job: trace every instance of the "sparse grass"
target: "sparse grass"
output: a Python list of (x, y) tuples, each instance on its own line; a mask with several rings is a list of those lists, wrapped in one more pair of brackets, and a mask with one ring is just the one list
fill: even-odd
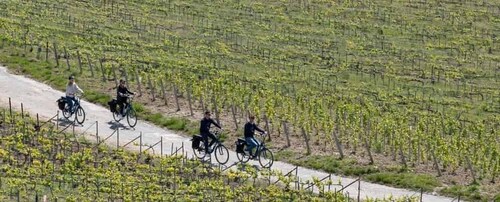
[(423, 189), (425, 191), (431, 191), (435, 188), (441, 186), (441, 184), (436, 177), (425, 174), (419, 174), (411, 173), (402, 169), (382, 169), (372, 165), (361, 165), (353, 159), (346, 159), (340, 160), (334, 156), (322, 156), (318, 155), (300, 156), (301, 155), (291, 151), (281, 151), (276, 153), (275, 157), (279, 160), (290, 162), (297, 165), (346, 176), (358, 176), (369, 181), (403, 188), (407, 188), (417, 190)]
[(433, 189), (442, 185), (437, 179), (437, 178), (426, 174), (404, 173), (381, 172), (379, 173), (373, 173), (365, 176), (364, 179), (367, 179), (369, 181), (383, 184), (392, 185), (398, 187), (414, 189), (421, 189), (424, 191), (429, 192), (435, 190)]
[[(455, 185), (448, 187), (445, 188), (440, 191), (441, 194), (452, 196), (460, 196), (461, 200), (478, 201), (486, 201), (488, 200), (483, 197), (482, 197), (480, 192), (480, 188), (477, 184), (473, 184), (468, 186), (459, 185)], [(498, 197), (499, 196), (495, 197), (498, 198)]]

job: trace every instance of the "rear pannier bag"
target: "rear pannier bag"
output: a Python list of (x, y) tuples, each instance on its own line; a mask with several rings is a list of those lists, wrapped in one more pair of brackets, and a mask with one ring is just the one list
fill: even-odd
[(197, 149), (199, 148), (200, 144), (201, 140), (202, 142), (202, 137), (198, 135), (194, 135), (192, 141), (192, 148)]
[(236, 152), (239, 153), (244, 153), (244, 146), (246, 145), (246, 141), (242, 139), (239, 138), (237, 142), (236, 143)]
[(60, 110), (64, 110), (65, 108), (66, 101), (64, 97), (61, 97), (61, 98), (57, 100), (58, 107)]
[(117, 102), (117, 100), (115, 99), (113, 99), (109, 102), (108, 103), (109, 107), (111, 112), (114, 113), (116, 112)]

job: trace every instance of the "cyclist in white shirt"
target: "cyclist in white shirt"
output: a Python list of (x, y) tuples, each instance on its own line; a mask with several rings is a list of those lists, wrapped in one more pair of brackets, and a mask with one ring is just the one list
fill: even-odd
[(83, 94), (83, 90), (79, 88), (79, 86), (75, 83), (75, 79), (74, 76), (70, 76), (69, 79), (68, 83), (66, 87), (66, 101), (68, 104), (69, 108), (71, 111), (72, 114), (73, 112), (73, 106), (77, 101), (75, 97), (76, 94), (79, 93)]

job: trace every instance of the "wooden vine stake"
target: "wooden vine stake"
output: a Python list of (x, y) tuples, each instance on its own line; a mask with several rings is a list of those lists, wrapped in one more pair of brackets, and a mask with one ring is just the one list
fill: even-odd
[(141, 80), (140, 79), (137, 68), (135, 68), (134, 71), (135, 76), (137, 83), (139, 92), (139, 96), (143, 96), (142, 95)]
[(56, 67), (59, 67), (59, 59), (57, 50), (57, 46), (56, 43), (53, 43), (54, 49), (54, 54), (56, 55), (54, 55), (56, 63)]
[(88, 63), (89, 64), (89, 68), (91, 72), (91, 76), (93, 79), (94, 75), (94, 71), (92, 65), (92, 60), (91, 62), (89, 54), (86, 54)]
[(36, 59), (40, 59), (40, 55), (42, 51), (42, 46), (41, 48), (40, 44), (38, 44), (37, 51)]
[(81, 75), (83, 72), (82, 65), (81, 56), (79, 52), (79, 50), (77, 50), (77, 57), (80, 73)]
[(309, 139), (307, 134), (304, 128), (302, 127), (301, 126), (301, 131), (304, 138), (306, 144), (307, 154), (307, 155), (311, 154), (310, 144), (309, 143)]
[(231, 111), (233, 119), (234, 125), (235, 123), (236, 130), (237, 130), (239, 129), (237, 120), (236, 115), (234, 103), (231, 107)]
[(168, 102), (166, 92), (165, 86), (162, 78), (160, 78), (160, 85), (162, 92), (162, 94), (165, 105), (168, 105)]
[(126, 78), (125, 79), (125, 83), (126, 82), (128, 86), (129, 82), (127, 71), (125, 68), (119, 68), (123, 71), (121, 71), (122, 73), (122, 77)]
[(49, 43), (47, 40), (46, 44), (46, 48), (45, 61), (48, 61), (49, 53)]
[(178, 90), (176, 85), (174, 83), (174, 96), (176, 104), (177, 109), (176, 110), (176, 111), (180, 111), (180, 106), (178, 98)]
[(213, 95), (212, 97), (213, 107), (214, 105), (214, 110), (216, 118), (216, 120), (219, 125), (221, 124), (220, 121), (219, 110), (218, 112), (217, 101), (215, 95)]
[(431, 152), (432, 157), (434, 162), (434, 166), (438, 173), (438, 177), (442, 176), (441, 170), (440, 169), (439, 164), (436, 157), (434, 149), (432, 149)]
[(191, 117), (192, 116), (194, 115), (192, 107), (192, 100), (191, 93), (191, 89), (188, 89), (187, 92), (188, 103), (190, 112)]
[(106, 78), (103, 65), (103, 60), (105, 59), (100, 59), (100, 67), (102, 75), (102, 81), (105, 82), (106, 80)]
[(340, 121), (337, 113), (336, 116), (336, 121), (337, 123), (334, 130), (332, 134), (333, 137), (337, 148), (339, 152), (341, 160), (345, 158), (341, 142), (340, 141), (338, 135), (339, 133)]
[(283, 131), (284, 131), (287, 143), (287, 147), (290, 147), (291, 145), (289, 135), (289, 130), (288, 126), (287, 121), (283, 121), (282, 123), (283, 127)]
[(71, 67), (70, 68), (69, 56), (67, 50), (66, 46), (65, 48), (64, 46), (64, 53), (66, 61), (67, 66), (68, 68), (69, 71)]
[(200, 99), (199, 100), (201, 107), (201, 108), (205, 113), (206, 109), (206, 108), (203, 101), (203, 95), (200, 95)]
[(118, 87), (119, 83), (118, 85), (118, 79), (116, 73), (116, 69), (114, 64), (112, 64), (112, 71), (115, 83), (115, 87)]
[[(370, 149), (370, 145), (368, 139), (369, 137), (370, 123), (369, 121), (365, 127), (365, 137), (363, 138), (364, 142), (364, 145), (369, 156), (370, 163), (371, 165), (374, 164), (374, 160)], [(404, 160), (404, 157), (403, 158)]]
[(270, 141), (272, 141), (271, 137), (271, 133), (269, 125), (269, 121), (266, 114), (265, 116), (264, 114), (264, 118), (263, 116), (265, 123), (265, 129), (268, 133), (269, 142)]
[(468, 168), (471, 173), (471, 175), (473, 179), (474, 182), (478, 182), (477, 181), (474, 169), (473, 168), (472, 164), (468, 156), (465, 156)]
[(149, 74), (147, 77), (149, 87), (151, 91), (152, 97), (152, 101), (154, 102), (156, 100), (154, 88), (151, 81)]

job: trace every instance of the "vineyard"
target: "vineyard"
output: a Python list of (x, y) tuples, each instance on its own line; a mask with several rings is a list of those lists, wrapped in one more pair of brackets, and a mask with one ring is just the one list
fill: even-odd
[[(169, 155), (157, 155), (146, 150), (139, 152), (124, 150), (126, 145), (113, 148), (105, 144), (106, 140), (98, 140), (94, 143), (87, 140), (80, 134), (73, 132), (65, 131), (71, 128), (72, 124), (65, 126), (58, 121), (41, 122), (37, 114), (36, 119), (23, 112), (17, 114), (11, 110), (2, 109), (0, 115), (0, 200), (5, 201), (167, 201), (289, 201), (349, 201), (348, 195), (330, 189), (335, 182), (316, 179), (312, 182), (301, 183), (297, 186), (314, 186), (321, 188), (318, 195), (307, 189), (294, 189), (290, 183), (295, 181), (296, 176), (284, 174), (273, 170), (258, 170), (252, 167), (241, 166), (237, 169), (223, 170), (208, 163), (188, 158), (176, 152)], [(406, 197), (398, 198), (390, 197), (379, 201), (418, 201), (417, 197)], [(364, 201), (373, 201), (367, 197)]]
[[(181, 155), (177, 156), (157, 157), (152, 155), (133, 153), (122, 150), (114, 150), (106, 146), (90, 143), (70, 134), (58, 133), (54, 126), (50, 127), (33, 128), (38, 125), (27, 117), (17, 114), (13, 117), (8, 116), (2, 117), (0, 157), (2, 164), (2, 173), (0, 183), (1, 190), (0, 195), (1, 201), (19, 199), (23, 201), (39, 199), (44, 195), (49, 195), (51, 200), (63, 199), (67, 201), (89, 200), (96, 201), (113, 201), (117, 200), (132, 201), (172, 201), (177, 200), (181, 197), (188, 201), (198, 201), (202, 199), (215, 200), (234, 200), (238, 199), (251, 200), (259, 199), (264, 200), (282, 196), (281, 200), (312, 200), (321, 198), (301, 193), (285, 192), (278, 186), (268, 186), (264, 189), (254, 188), (256, 181), (250, 182), (255, 173), (250, 172), (235, 172), (224, 175), (200, 162), (187, 159)], [(324, 198), (331, 200), (343, 200), (342, 196), (331, 195)]]
[[(239, 130), (247, 114), (252, 113), (260, 117), (265, 128), (270, 131), (273, 144), (299, 149), (308, 154), (320, 153), (344, 158), (361, 156), (370, 164), (375, 164), (380, 155), (406, 167), (428, 166), (436, 176), (451, 175), (466, 175), (467, 181), (482, 184), (497, 184), (500, 171), (500, 47), (497, 36), (500, 31), (500, 8), (495, 1), (470, 2), (466, 1), (387, 1), (368, 2), (362, 1), (230, 1), (163, 0), (131, 1), (97, 0), (88, 1), (26, 0), (17, 2), (10, 1), (0, 2), (0, 47), (8, 49), (15, 47), (20, 48), (23, 55), (51, 64), (51, 71), (66, 77), (67, 71), (77, 73), (80, 78), (103, 82), (95, 85), (115, 85), (118, 78), (124, 78), (145, 97), (191, 116), (205, 109), (214, 111), (218, 122)], [(232, 140), (242, 133), (232, 134)]]

